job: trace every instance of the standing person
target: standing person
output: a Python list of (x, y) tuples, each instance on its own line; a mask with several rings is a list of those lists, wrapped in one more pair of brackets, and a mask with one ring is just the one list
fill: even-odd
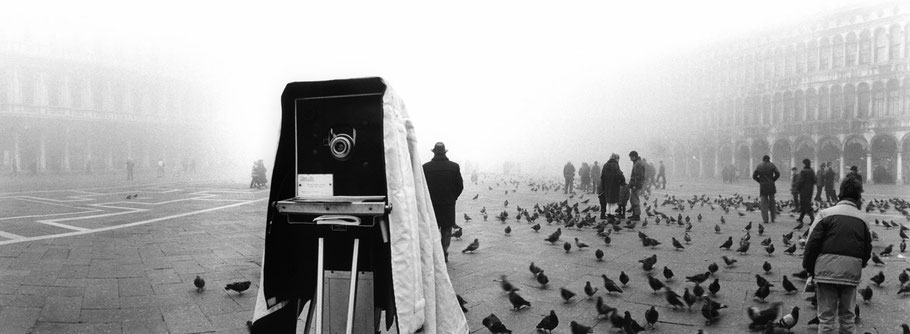
[(815, 201), (821, 202), (822, 200), (821, 195), (822, 197), (822, 192), (825, 182), (825, 164), (821, 163), (816, 173), (816, 181), (817, 179)]
[(592, 194), (598, 194), (601, 188), (601, 166), (599, 166), (598, 161), (594, 161), (593, 165), (592, 165), (590, 174), (592, 182)]
[(598, 194), (601, 204), (601, 210), (600, 219), (612, 218), (615, 211), (620, 200), (620, 191), (622, 186), (626, 184), (625, 179), (618, 162), (620, 156), (614, 153), (604, 165), (600, 177), (601, 188)]
[(165, 166), (164, 161), (160, 159), (157, 163), (157, 177), (160, 178), (164, 176), (164, 170)]
[(657, 176), (655, 182), (655, 188), (666, 189), (666, 184), (665, 167), (662, 161), (660, 159), (659, 164)]
[(651, 188), (654, 183), (656, 171), (652, 164), (643, 158), (641, 159), (645, 166), (645, 178), (644, 187), (649, 197), (651, 194)]
[(864, 183), (862, 176), (858, 171), (858, 167), (854, 165), (850, 167), (850, 172), (846, 175), (845, 176), (845, 180), (848, 179), (854, 179), (861, 183), (860, 184)]
[(800, 215), (797, 221), (802, 224), (803, 218), (808, 213), (811, 222), (815, 220), (813, 209), (812, 196), (812, 192), (817, 182), (816, 175), (811, 166), (811, 161), (807, 159), (802, 160), (804, 167), (800, 173), (799, 177), (798, 186), (800, 194)]
[(573, 166), (570, 160), (564, 167), (565, 189), (564, 194), (574, 193), (573, 185), (574, 181), (575, 169), (574, 164)]
[(445, 261), (448, 262), (448, 250), (451, 239), (453, 226), (455, 225), (455, 213), (456, 201), (462, 192), (464, 187), (459, 165), (446, 157), (447, 150), (444, 143), (438, 141), (432, 150), (434, 156), (430, 162), (425, 163), (423, 167), (426, 180), (441, 237), (441, 242), (445, 257)]
[(646, 172), (646, 167), (644, 163), (640, 158), (637, 151), (630, 151), (629, 156), (633, 164), (632, 170), (630, 175), (629, 184), (630, 196), (629, 200), (631, 208), (632, 214), (629, 219), (633, 221), (637, 221), (640, 220), (640, 193), (645, 182)]
[(837, 176), (832, 167), (832, 162), (827, 162), (825, 170), (824, 187), (827, 202), (837, 202), (837, 197), (836, 192), (833, 188), (837, 180)]
[(580, 189), (583, 193), (587, 192), (590, 181), (590, 166), (585, 162), (583, 162), (578, 172), (580, 179)]
[(135, 163), (134, 162), (132, 159), (128, 159), (126, 163), (127, 175), (127, 180), (133, 180), (133, 172)]
[(770, 162), (770, 156), (764, 155), (761, 162), (756, 168), (752, 176), (753, 180), (759, 183), (760, 209), (763, 222), (767, 224), (769, 221), (769, 210), (770, 212), (770, 222), (774, 223), (776, 216), (776, 203), (774, 197), (776, 190), (775, 182), (781, 176), (776, 166)]
[(791, 186), (790, 190), (792, 197), (792, 206), (795, 208), (790, 212), (799, 212), (799, 190), (798, 185), (799, 179), (799, 175), (798, 171), (796, 167), (791, 167)]
[(818, 303), (817, 314), (819, 321), (819, 333), (834, 333), (838, 331), (835, 326), (835, 315), (839, 321), (839, 333), (855, 333), (855, 318), (854, 309), (856, 302), (857, 286), (861, 282), (862, 268), (866, 267), (872, 251), (871, 238), (869, 224), (860, 209), (861, 203), (862, 184), (855, 179), (845, 179), (840, 188), (840, 200), (836, 205), (820, 211), (818, 220), (813, 223), (809, 230), (802, 265), (816, 283), (816, 294)]

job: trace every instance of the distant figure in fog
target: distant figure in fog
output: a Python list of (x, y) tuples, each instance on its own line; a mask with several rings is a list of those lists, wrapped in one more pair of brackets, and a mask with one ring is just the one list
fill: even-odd
[(777, 214), (776, 209), (776, 203), (774, 197), (776, 190), (775, 182), (781, 176), (776, 166), (770, 162), (770, 157), (766, 155), (762, 157), (762, 161), (756, 168), (752, 176), (753, 180), (759, 183), (760, 189), (759, 189), (761, 216), (764, 223), (768, 223), (770, 214), (770, 222), (774, 222)]
[(827, 202), (836, 203), (838, 200), (836, 191), (834, 189), (835, 184), (837, 181), (837, 176), (835, 172), (832, 167), (832, 162), (827, 162), (824, 174), (824, 189)]
[(619, 155), (614, 153), (604, 165), (600, 174), (601, 189), (599, 189), (598, 195), (601, 205), (600, 219), (612, 218), (617, 211), (619, 203), (621, 199), (621, 187), (627, 183), (618, 163)]
[(653, 165), (644, 158), (641, 159), (645, 166), (645, 181), (643, 186), (649, 197), (651, 194), (651, 188), (653, 184), (655, 179), (656, 171)]
[(815, 201), (822, 202), (822, 191), (824, 186), (825, 180), (825, 164), (821, 163), (816, 173), (816, 181), (817, 179), (816, 190)]
[(598, 194), (600, 188), (602, 167), (598, 163), (598, 161), (594, 161), (593, 165), (592, 165), (590, 174), (591, 176), (592, 186), (591, 193)]
[(161, 158), (157, 163), (157, 177), (160, 178), (164, 177), (165, 173), (165, 164), (163, 160)]
[(858, 181), (862, 184), (863, 183), (863, 179), (862, 175), (858, 172), (858, 167), (854, 165), (850, 167), (850, 172), (846, 175), (845, 176), (845, 180), (848, 179), (854, 179)]
[(127, 159), (126, 163), (127, 175), (127, 180), (133, 180), (134, 174), (134, 168), (135, 164), (133, 160), (131, 159)]
[(587, 192), (591, 180), (590, 175), (590, 166), (585, 162), (583, 162), (578, 172), (580, 179), (580, 189), (583, 193)]
[(255, 188), (259, 189), (263, 187), (267, 187), (266, 167), (264, 165), (263, 160), (260, 159), (254, 162), (252, 169), (251, 176), (252, 180), (251, 183), (250, 188)]
[(438, 141), (432, 150), (434, 156), (431, 161), (424, 164), (423, 168), (432, 205), (434, 210), (446, 262), (448, 262), (448, 251), (452, 235), (453, 227), (455, 227), (455, 214), (456, 202), (464, 188), (459, 165), (446, 157), (447, 150), (444, 143)]
[(663, 160), (660, 160), (656, 179), (655, 180), (655, 188), (664, 189), (666, 189), (666, 184), (665, 167), (662, 161)]
[(791, 186), (790, 190), (792, 197), (792, 205), (794, 209), (790, 212), (799, 212), (799, 187), (798, 189), (799, 183), (799, 173), (797, 167), (791, 167)]
[(799, 178), (800, 202), (800, 215), (797, 221), (802, 223), (805, 215), (808, 214), (810, 219), (810, 223), (813, 222), (815, 217), (813, 212), (812, 193), (817, 182), (816, 174), (811, 167), (811, 162), (808, 158), (803, 160), (804, 167), (800, 173)]
[(629, 154), (630, 159), (633, 163), (633, 165), (628, 184), (630, 193), (629, 198), (630, 207), (632, 214), (629, 219), (633, 221), (637, 221), (640, 220), (640, 195), (646, 179), (646, 166), (639, 156), (638, 151), (631, 151)]
[(573, 185), (574, 181), (575, 169), (570, 160), (564, 167), (564, 172), (563, 170), (565, 181), (565, 187), (564, 194), (574, 193)]

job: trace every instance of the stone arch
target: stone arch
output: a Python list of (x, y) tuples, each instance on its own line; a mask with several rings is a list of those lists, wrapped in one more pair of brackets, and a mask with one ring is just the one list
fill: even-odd
[(866, 175), (866, 166), (865, 161), (867, 157), (867, 152), (869, 152), (869, 145), (866, 139), (860, 135), (853, 135), (846, 137), (843, 143), (843, 150), (842, 148), (845, 169), (847, 169), (851, 166), (856, 166), (863, 175)]
[(717, 147), (707, 142), (703, 142), (701, 146), (703, 149), (700, 159), (702, 159), (702, 165), (703, 167), (702, 174), (709, 177), (715, 175), (715, 164), (717, 152)]
[(792, 156), (792, 152), (791, 143), (785, 138), (782, 138), (775, 140), (772, 149), (772, 161), (782, 169), (780, 170), (788, 170), (792, 165), (791, 161)]
[(749, 145), (745, 142), (740, 142), (736, 144), (735, 156), (734, 159), (738, 178), (742, 178), (749, 174), (749, 172), (753, 166), (751, 166), (750, 161), (751, 152)]
[(815, 157), (816, 146), (813, 140), (807, 136), (803, 136), (796, 139), (793, 146), (794, 156), (795, 160), (800, 161), (807, 158), (814, 161)]
[(872, 181), (878, 184), (891, 184), (895, 183), (896, 177), (898, 143), (896, 138), (890, 134), (878, 134), (872, 140), (870, 144), (870, 148), (872, 160)]
[(767, 140), (759, 138), (754, 138), (750, 149), (753, 158), (753, 162), (760, 162), (764, 155), (770, 155), (771, 151)]
[(780, 92), (778, 92), (773, 95), (772, 102), (772, 106), (773, 108), (771, 116), (771, 120), (770, 124), (776, 124), (781, 123), (782, 119), (782, 96)]
[(903, 137), (901, 141), (902, 167), (900, 166), (902, 173), (902, 184), (906, 185), (910, 183), (910, 133), (909, 133)]
[(832, 169), (834, 166), (838, 166), (841, 154), (841, 148), (840, 141), (836, 137), (830, 136), (820, 138), (817, 144), (818, 150), (818, 158), (820, 162), (828, 163), (829, 162), (833, 164)]

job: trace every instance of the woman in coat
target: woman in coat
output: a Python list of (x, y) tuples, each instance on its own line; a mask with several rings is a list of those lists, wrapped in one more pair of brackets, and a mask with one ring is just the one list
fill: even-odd
[(601, 181), (602, 189), (599, 194), (604, 200), (605, 205), (601, 206), (601, 219), (612, 218), (614, 213), (617, 208), (620, 201), (620, 189), (626, 182), (623, 173), (620, 169), (618, 161), (620, 156), (614, 153), (609, 160), (605, 163), (601, 173)]

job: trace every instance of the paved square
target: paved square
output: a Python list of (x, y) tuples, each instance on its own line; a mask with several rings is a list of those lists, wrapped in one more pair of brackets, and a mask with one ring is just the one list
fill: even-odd
[[(49, 180), (11, 179), (0, 196), (0, 333), (246, 333), (245, 323), (252, 315), (262, 253), (267, 190), (249, 189), (247, 179), (211, 175), (207, 176), (119, 181), (96, 177), (53, 177)], [(793, 228), (796, 219), (786, 214), (776, 224), (768, 224), (762, 237), (752, 230), (753, 247), (746, 256), (717, 248), (729, 236), (739, 239), (747, 222), (759, 223), (758, 212), (731, 209), (730, 213), (700, 205), (680, 211), (658, 206), (660, 211), (675, 217), (679, 213), (692, 217), (692, 243), (677, 252), (670, 244), (671, 236), (682, 240), (684, 227), (653, 224), (615, 233), (609, 246), (590, 228), (576, 229), (538, 219), (543, 229), (534, 233), (525, 219), (516, 221), (517, 206), (530, 210), (534, 205), (567, 200), (570, 205), (590, 199), (580, 209), (597, 201), (593, 195), (568, 197), (557, 191), (532, 190), (533, 178), (484, 176), (478, 184), (468, 184), (458, 204), (458, 223), (465, 228), (462, 240), (453, 240), (449, 268), (457, 292), (468, 300), (468, 319), (472, 332), (487, 333), (480, 320), (493, 312), (517, 333), (531, 333), (539, 320), (552, 309), (561, 317), (557, 333), (567, 333), (570, 320), (594, 327), (597, 334), (610, 331), (609, 321), (597, 318), (593, 301), (577, 297), (565, 305), (559, 295), (560, 286), (581, 294), (586, 281), (590, 281), (609, 305), (632, 312), (633, 317), (643, 323), (643, 312), (653, 304), (661, 313), (656, 333), (693, 333), (702, 328), (709, 333), (746, 333), (746, 307), (767, 307), (753, 299), (756, 273), (776, 284), (768, 300), (782, 301), (785, 312), (798, 305), (802, 310), (796, 333), (815, 333), (816, 327), (805, 326), (815, 311), (805, 300), (809, 293), (783, 294), (780, 276), (787, 275), (800, 287), (803, 282), (790, 276), (799, 269), (801, 258), (784, 254), (779, 237)], [(910, 313), (910, 295), (896, 296), (899, 271), (910, 266), (905, 255), (897, 252), (898, 228), (873, 227), (881, 239), (874, 243), (876, 253), (889, 244), (895, 244), (895, 255), (884, 259), (886, 265), (865, 268), (863, 288), (873, 274), (883, 271), (887, 278), (868, 305), (861, 303), (860, 331), (895, 333)], [(691, 311), (671, 309), (662, 294), (652, 294), (638, 260), (655, 253), (659, 258), (654, 273), (659, 278), (665, 265), (677, 275), (666, 284), (679, 293), (694, 286), (683, 277), (704, 272), (712, 261), (722, 266), (716, 275), (722, 287), (716, 300), (727, 305), (717, 323), (705, 328), (698, 302)], [(695, 195), (754, 195), (758, 189), (751, 183), (728, 185), (711, 182), (671, 183), (667, 190), (655, 191), (648, 204), (669, 194), (686, 200)], [(511, 306), (496, 280), (506, 274), (532, 304), (530, 310), (510, 311)], [(907, 187), (868, 185), (866, 198), (909, 197)], [(622, 294), (604, 294), (601, 273), (616, 281), (622, 270), (631, 277)], [(551, 283), (543, 290), (527, 269), (531, 260), (546, 271)], [(227, 282), (251, 280), (254, 287), (242, 295), (222, 290)], [(908, 225), (906, 218), (893, 210), (869, 216)], [(663, 243), (654, 249), (642, 247), (636, 234), (639, 230)], [(592, 246), (583, 250), (563, 251), (562, 242), (576, 238)], [(770, 237), (779, 250), (768, 257), (758, 241)], [(561, 241), (553, 245), (542, 240), (558, 227), (563, 227)], [(205, 292), (197, 293), (191, 281), (198, 274), (207, 280)], [(459, 252), (476, 237), (482, 245), (473, 255)], [(734, 267), (723, 267), (721, 254), (738, 259)], [(510, 214), (504, 224), (493, 218), (503, 210)], [(594, 258), (596, 248), (606, 253), (602, 262)], [(767, 275), (760, 267), (766, 260), (773, 266)], [(485, 206), (490, 216), (485, 222), (479, 212)], [(508, 237), (502, 231), (507, 224), (513, 229)], [(714, 233), (714, 225), (721, 226), (721, 234)], [(463, 214), (474, 218), (465, 223)]]

